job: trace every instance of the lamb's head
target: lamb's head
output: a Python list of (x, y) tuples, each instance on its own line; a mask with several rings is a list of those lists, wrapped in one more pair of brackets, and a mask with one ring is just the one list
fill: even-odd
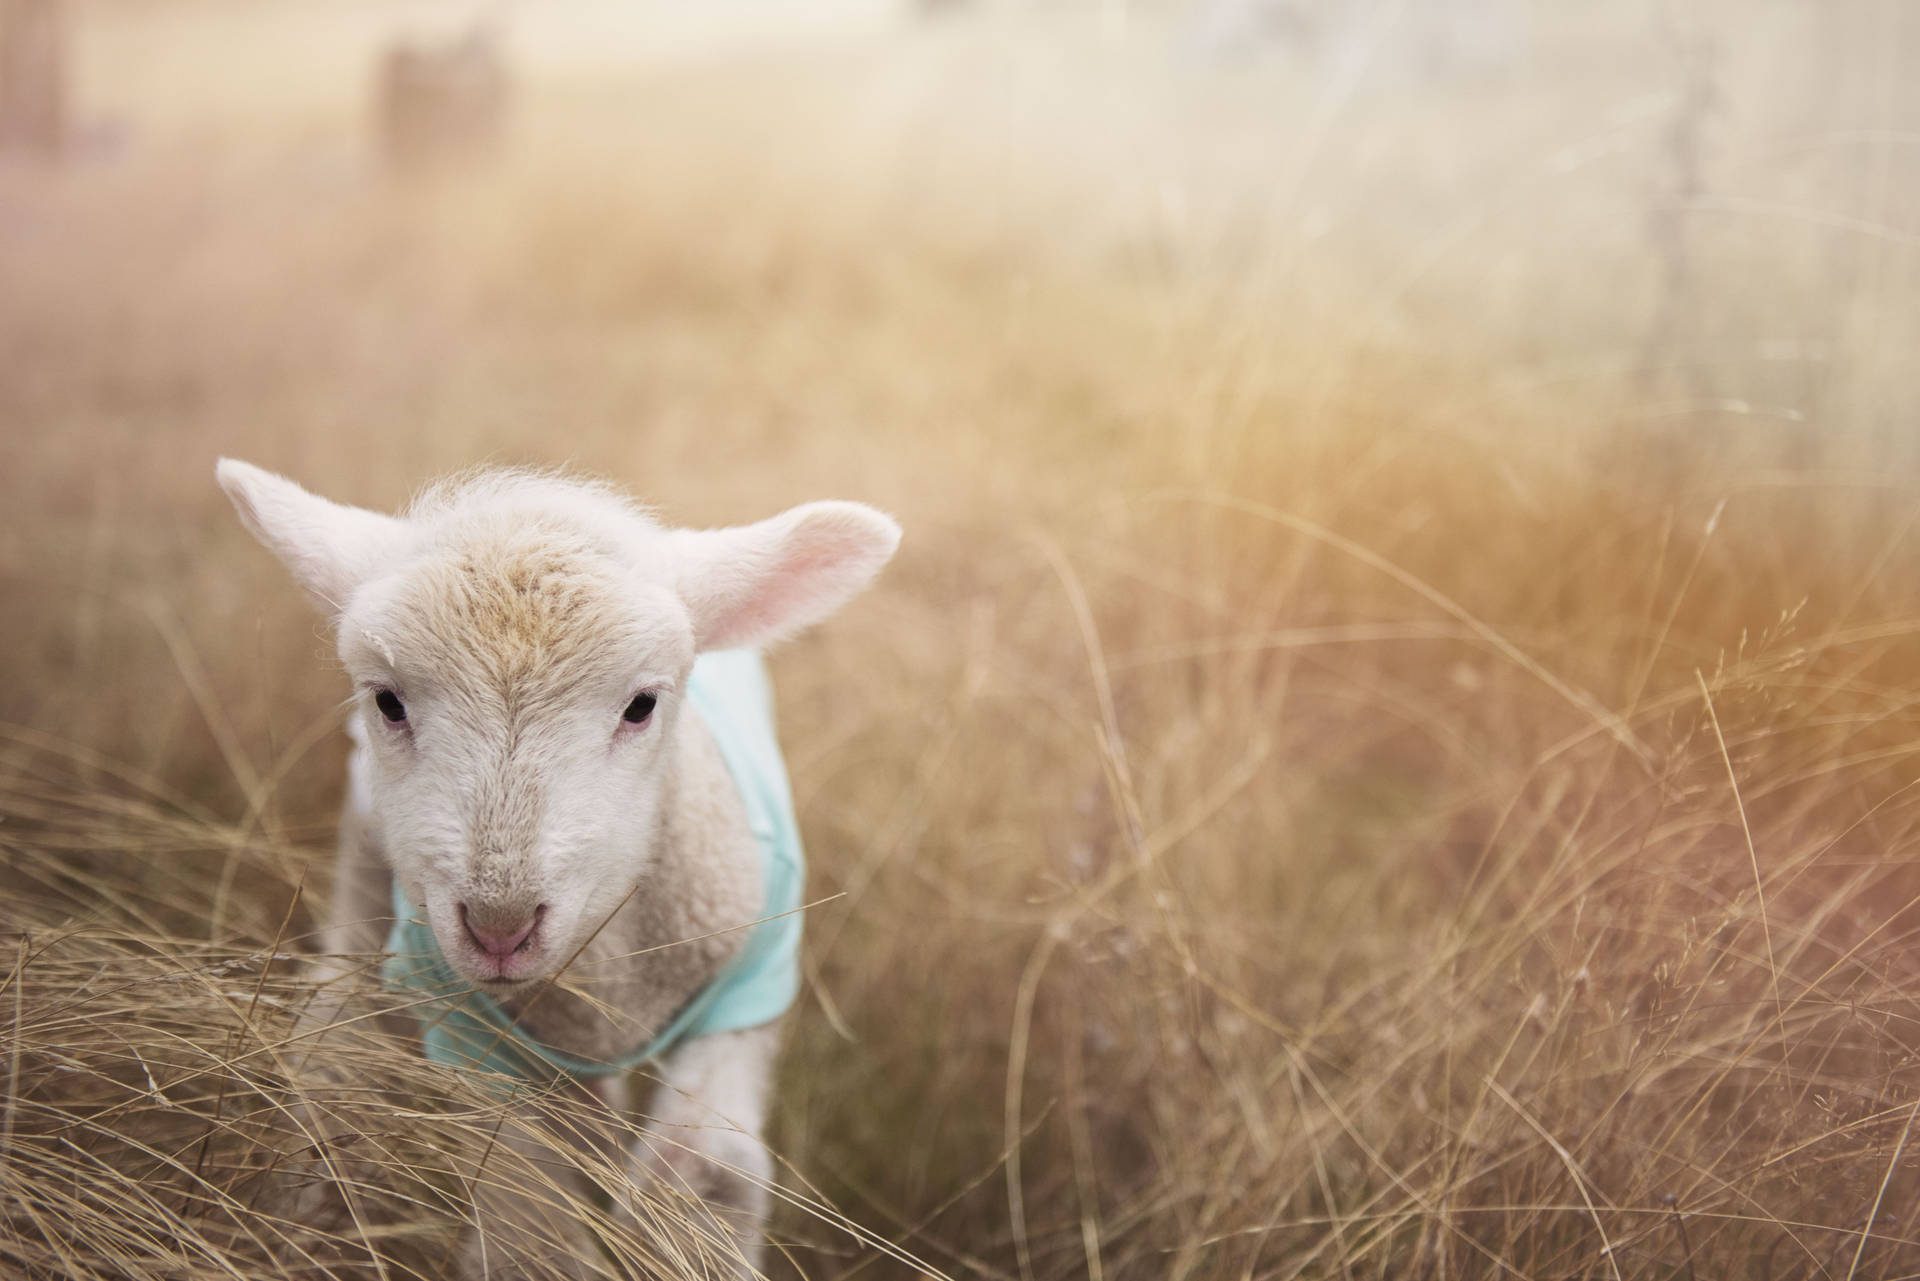
[(703, 650), (764, 644), (828, 615), (861, 589), (890, 557), (900, 535), (892, 519), (859, 503), (813, 502), (757, 524), (712, 531), (667, 530), (603, 488), (543, 474), (491, 472), (431, 489), (399, 518), (334, 504), (256, 467), (222, 459), (216, 474), (246, 524), (334, 619), (340, 659), (356, 687), (352, 715), (367, 746), (366, 803), (402, 889), (424, 912), (446, 959), (469, 980), (504, 987), (552, 974), (636, 889), (652, 857), (673, 769), (676, 726), (691, 665)]

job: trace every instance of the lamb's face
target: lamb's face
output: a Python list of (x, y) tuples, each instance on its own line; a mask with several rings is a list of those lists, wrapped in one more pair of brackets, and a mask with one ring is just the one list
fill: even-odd
[(357, 688), (355, 710), (368, 744), (369, 805), (400, 886), (425, 914), (448, 961), (476, 983), (511, 984), (555, 973), (622, 903), (645, 874), (660, 827), (681, 697), (698, 651), (764, 644), (827, 616), (866, 585), (898, 545), (899, 528), (888, 516), (857, 503), (811, 502), (756, 524), (710, 531), (668, 530), (596, 485), (524, 472), (487, 473), (432, 490), (403, 518), (340, 506), (247, 464), (223, 459), (216, 472), (244, 522), (336, 621), (340, 655)]
[(423, 911), (444, 956), (466, 979), (496, 988), (547, 976), (563, 966), (633, 891), (651, 859), (680, 700), (694, 656), (693, 624), (672, 585), (558, 531), (523, 525), (482, 532), (429, 548), (398, 571), (362, 585), (339, 623), (339, 644), (367, 744), (370, 813), (402, 890)]

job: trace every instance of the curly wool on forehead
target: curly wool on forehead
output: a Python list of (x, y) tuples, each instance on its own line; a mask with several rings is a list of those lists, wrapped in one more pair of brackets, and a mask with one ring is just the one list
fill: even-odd
[(601, 544), (609, 555), (662, 530), (650, 511), (603, 481), (571, 475), (563, 471), (528, 468), (478, 468), (445, 477), (428, 485), (415, 496), (406, 512), (407, 519), (426, 534), (456, 533), (469, 526), (506, 525), (522, 520), (569, 528)]

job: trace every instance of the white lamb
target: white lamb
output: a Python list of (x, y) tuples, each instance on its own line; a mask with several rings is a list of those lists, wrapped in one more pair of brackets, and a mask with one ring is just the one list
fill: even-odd
[[(753, 649), (826, 617), (862, 589), (893, 554), (901, 532), (888, 516), (856, 502), (813, 502), (753, 525), (705, 532), (664, 528), (604, 487), (521, 470), (486, 472), (431, 488), (400, 518), (335, 504), (244, 462), (221, 460), (216, 475), (246, 524), (334, 620), (339, 656), (357, 691), (348, 727), (356, 741), (324, 948), (330, 953), (390, 952), (388, 979), (443, 994), (424, 1042), (432, 1058), (578, 1085), (624, 1109), (626, 1069), (645, 1059), (659, 1079), (646, 1126), (669, 1140), (636, 1143), (629, 1157), (636, 1179), (666, 1178), (697, 1191), (738, 1234), (743, 1266), (754, 1267), (774, 1170), (760, 1137), (779, 1018), (796, 991), (801, 865), (763, 670)], [(513, 1197), (499, 1193), (479, 1208), (466, 1253), (468, 1273), (502, 1275), (502, 1251), (487, 1252), (487, 1232), (513, 1222)]]

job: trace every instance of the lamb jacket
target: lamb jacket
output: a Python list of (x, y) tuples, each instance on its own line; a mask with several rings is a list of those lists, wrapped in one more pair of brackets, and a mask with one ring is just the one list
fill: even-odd
[(422, 994), (413, 1007), (422, 1020), (425, 1053), (432, 1061), (500, 1073), (543, 1084), (560, 1076), (601, 1077), (622, 1073), (665, 1054), (678, 1043), (701, 1035), (748, 1028), (771, 1022), (789, 1008), (798, 992), (804, 859), (788, 780), (777, 744), (771, 686), (760, 654), (749, 649), (704, 653), (694, 664), (685, 696), (710, 730), (742, 800), (762, 863), (766, 901), (739, 954), (704, 988), (695, 994), (653, 1038), (613, 1060), (585, 1060), (547, 1046), (516, 1026), (514, 1017), (486, 992), (476, 989), (448, 965), (421, 913), (406, 901), (396, 878), (393, 894), (394, 918), (382, 974), (389, 987)]

